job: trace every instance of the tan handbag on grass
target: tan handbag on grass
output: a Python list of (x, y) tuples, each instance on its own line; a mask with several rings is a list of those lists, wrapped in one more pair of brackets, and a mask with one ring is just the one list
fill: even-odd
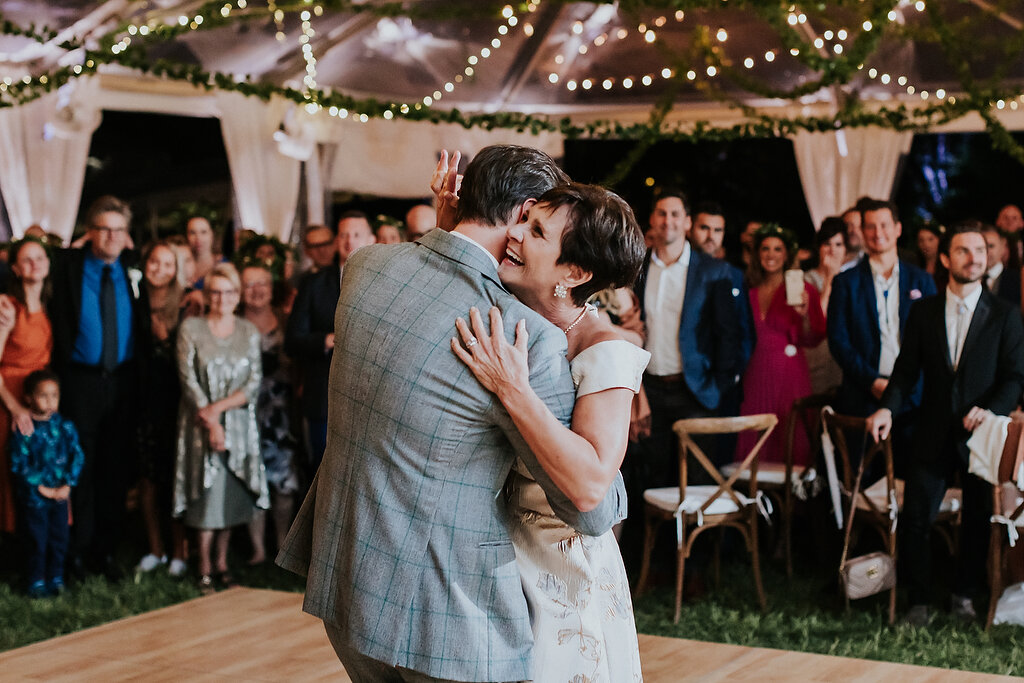
[(896, 567), (892, 558), (887, 552), (876, 552), (848, 559), (848, 554), (852, 528), (864, 467), (864, 456), (860, 462), (854, 487), (850, 499), (850, 510), (847, 521), (842, 557), (839, 568), (840, 581), (847, 599), (859, 599), (890, 590), (896, 585)]

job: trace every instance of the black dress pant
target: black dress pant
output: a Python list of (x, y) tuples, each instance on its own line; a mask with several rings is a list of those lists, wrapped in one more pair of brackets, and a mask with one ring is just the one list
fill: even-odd
[(73, 422), (77, 429), (84, 456), (84, 462), (77, 487), (71, 493), (73, 521), (70, 549), (74, 557), (88, 564), (102, 563), (113, 554), (122, 534), (126, 491), (137, 474), (136, 436), (138, 391), (136, 367), (134, 361), (127, 361), (114, 370), (108, 372), (95, 367), (72, 364), (62, 371), (61, 414)]
[(904, 505), (898, 533), (901, 540), (904, 574), (899, 577), (900, 584), (906, 587), (911, 605), (929, 604), (931, 596), (932, 561), (931, 532), (946, 490), (954, 481), (958, 474), (963, 493), (962, 522), (959, 553), (956, 563), (952, 592), (958, 595), (972, 597), (984, 587), (989, 535), (989, 519), (991, 515), (991, 485), (967, 471), (967, 463), (951, 449), (932, 462), (923, 462), (915, 458), (908, 463), (904, 497)]

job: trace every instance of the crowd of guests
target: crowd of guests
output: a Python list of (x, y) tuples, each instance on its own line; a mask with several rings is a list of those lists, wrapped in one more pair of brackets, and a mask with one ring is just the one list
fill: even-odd
[(238, 233), (231, 260), (217, 252), (218, 238), (208, 219), (194, 216), (181, 233), (135, 249), (129, 230), (131, 214), (127, 203), (110, 196), (97, 200), (85, 214), (86, 233), (68, 249), (35, 226), (7, 249), (0, 313), (0, 390), (0, 543), (23, 551), (27, 591), (36, 598), (63, 592), (67, 573), (77, 580), (96, 573), (115, 581), (125, 573), (115, 554), (123, 541), (127, 499), (137, 500), (148, 546), (135, 568), (142, 573), (164, 567), (172, 576), (184, 577), (193, 558), (201, 591), (234, 583), (228, 564), (229, 535), (236, 526), (247, 529), (254, 566), (268, 559), (267, 541), (280, 545), (322, 455), (326, 437), (327, 377), (333, 345), (333, 319), (344, 262), (357, 248), (378, 241), (391, 244), (434, 227), (433, 208), (416, 205), (407, 217), (408, 224), (383, 216), (373, 220), (359, 212), (344, 213), (336, 229), (312, 225), (304, 231), (302, 250), (308, 267), (297, 274), (292, 250), (277, 240), (243, 230)]
[[(254, 565), (269, 558), (267, 541), (280, 545), (323, 453), (327, 437), (328, 376), (334, 344), (335, 313), (345, 261), (362, 245), (415, 240), (436, 226), (430, 205), (415, 206), (402, 221), (346, 211), (334, 228), (315, 224), (302, 231), (303, 266), (281, 242), (243, 230), (231, 261), (217, 253), (215, 231), (204, 217), (190, 219), (182, 234), (134, 249), (129, 233), (130, 211), (123, 201), (104, 196), (87, 211), (85, 236), (69, 250), (54, 246), (32, 231), (7, 249), (9, 272), (0, 311), (0, 532), (23, 531), (27, 586), (36, 597), (62, 591), (66, 568), (76, 579), (95, 572), (116, 580), (123, 572), (113, 555), (123, 537), (126, 492), (136, 485), (148, 546), (136, 569), (185, 576), (192, 557), (202, 591), (233, 584), (227, 554), (232, 528), (246, 528)], [(913, 434), (920, 427), (921, 381), (890, 388), (914, 304), (940, 292), (973, 292), (972, 282), (1013, 310), (1020, 311), (1023, 219), (1017, 206), (1003, 207), (992, 226), (974, 220), (955, 226), (923, 225), (904, 251), (899, 210), (889, 201), (864, 198), (841, 215), (824, 219), (809, 250), (802, 250), (793, 232), (777, 224), (752, 221), (730, 230), (722, 207), (712, 202), (691, 203), (679, 189), (659, 188), (653, 196), (646, 234), (649, 250), (635, 287), (598, 293), (595, 301), (628, 338), (652, 354), (633, 413), (630, 451), (623, 466), (632, 502), (625, 556), (638, 555), (643, 489), (679, 481), (673, 423), (682, 418), (774, 412), (784, 424), (795, 399), (830, 392), (836, 412), (866, 417), (891, 408), (894, 447), (906, 476), (964, 480), (970, 476), (954, 452), (915, 468)], [(908, 498), (924, 496), (908, 529), (911, 547), (925, 557), (934, 495), (908, 486)], [(985, 555), (971, 544), (955, 591), (960, 611), (968, 614)], [(918, 556), (910, 569), (913, 605), (928, 603), (929, 562)], [(741, 439), (704, 444), (705, 451), (721, 466), (752, 445)], [(762, 462), (782, 462), (786, 451), (781, 428), (763, 446)], [(813, 449), (799, 429), (792, 457), (797, 465), (808, 464)], [(997, 369), (1018, 383), (1017, 367)], [(950, 433), (953, 441), (966, 439), (966, 426)], [(735, 235), (738, 249), (729, 250), (726, 239)]]
[[(976, 617), (972, 599), (983, 591), (991, 497), (986, 483), (968, 472), (967, 437), (991, 414), (1006, 415), (1019, 404), (1024, 384), (1024, 348), (1021, 344), (1021, 213), (1013, 204), (1001, 209), (993, 226), (972, 219), (949, 227), (929, 223), (917, 230), (915, 250), (906, 250), (898, 243), (903, 231), (898, 210), (891, 202), (864, 197), (841, 215), (825, 219), (815, 235), (813, 250), (804, 253), (793, 233), (780, 225), (751, 221), (738, 235), (739, 248), (732, 254), (724, 247), (725, 219), (720, 206), (690, 203), (680, 191), (663, 188), (655, 196), (647, 234), (650, 253), (634, 292), (652, 357), (643, 381), (651, 417), (622, 466), (630, 488), (630, 524), (642, 519), (642, 490), (679, 482), (672, 423), (683, 418), (774, 413), (784, 426), (796, 399), (822, 393), (838, 413), (867, 418), (877, 438), (892, 432), (898, 477), (906, 479), (904, 521), (900, 533), (907, 562), (899, 582), (908, 588), (910, 624), (928, 624), (932, 602), (929, 534), (948, 485), (963, 487), (963, 532), (950, 605), (953, 613), (967, 621)], [(754, 440), (741, 437), (737, 444), (706, 443), (701, 446), (721, 466), (748, 453)], [(760, 462), (783, 462), (786, 430), (779, 428), (763, 446)], [(803, 430), (796, 429), (792, 455), (795, 465), (807, 464), (812, 451)], [(934, 313), (912, 316), (918, 301)]]

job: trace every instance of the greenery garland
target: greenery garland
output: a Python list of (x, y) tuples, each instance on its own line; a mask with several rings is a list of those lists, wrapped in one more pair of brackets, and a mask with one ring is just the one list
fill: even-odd
[[(193, 18), (176, 24), (147, 26), (146, 36), (137, 33), (139, 26), (126, 23), (103, 37), (96, 51), (70, 40), (59, 47), (82, 54), (79, 62), (32, 77), (0, 83), (0, 107), (23, 104), (105, 64), (116, 64), (161, 78), (187, 82), (204, 89), (231, 91), (266, 100), (276, 95), (299, 104), (346, 111), (365, 118), (401, 119), (534, 133), (555, 132), (570, 138), (627, 139), (640, 141), (639, 152), (623, 160), (616, 172), (623, 174), (648, 146), (659, 140), (688, 141), (729, 141), (744, 138), (788, 136), (801, 131), (822, 132), (848, 127), (873, 126), (896, 130), (923, 131), (976, 111), (983, 119), (994, 146), (1024, 162), (1024, 150), (993, 114), (993, 104), (1020, 96), (1020, 90), (1003, 85), (1007, 69), (1024, 55), (1024, 31), (1015, 36), (988, 36), (972, 30), (971, 18), (947, 19), (937, 0), (926, 3), (927, 26), (900, 25), (885, 18), (894, 6), (891, 0), (834, 0), (804, 10), (819, 26), (838, 26), (830, 12), (839, 12), (849, 24), (870, 22), (871, 30), (864, 28), (852, 37), (842, 55), (824, 55), (789, 23), (794, 5), (773, 0), (669, 0), (620, 0), (619, 6), (627, 15), (674, 10), (748, 11), (772, 26), (782, 48), (816, 76), (790, 88), (776, 88), (757, 80), (731, 62), (704, 26), (695, 28), (689, 51), (675, 54), (659, 42), (667, 63), (673, 65), (673, 84), (653, 108), (647, 122), (626, 124), (610, 119), (577, 124), (568, 117), (556, 118), (514, 112), (472, 113), (352, 96), (326, 89), (299, 90), (203, 70), (201, 66), (147, 57), (146, 44), (167, 42), (187, 31), (212, 29), (243, 21), (265, 21), (269, 18), (267, 6), (250, 6), (243, 0), (213, 0), (192, 11)], [(903, 103), (870, 109), (856, 97), (857, 82), (865, 64), (886, 35), (939, 45), (956, 70), (962, 95), (922, 107), (910, 107)], [(321, 10), (437, 21), (500, 17), (505, 0), (467, 0), (442, 3), (362, 2), (355, 0), (316, 0)], [(724, 83), (763, 98), (791, 100), (831, 87), (838, 99), (834, 115), (815, 117), (780, 117), (752, 108), (725, 88)], [(685, 84), (744, 115), (745, 121), (732, 125), (716, 125), (706, 121), (668, 121), (681, 85)], [(24, 27), (2, 20), (0, 34), (26, 37), (44, 44), (53, 41), (59, 33), (44, 28)], [(974, 77), (976, 55), (994, 55), (999, 66), (984, 81)], [(312, 10), (311, 0), (276, 2), (274, 8), (284, 16)], [(994, 5), (978, 11), (988, 19), (1005, 10), (1005, 0), (993, 0)], [(702, 77), (709, 66), (720, 74), (716, 79)], [(700, 76), (691, 80), (683, 76), (692, 70)], [(548, 3), (569, 3), (574, 0), (543, 0)], [(611, 0), (590, 0), (597, 5)], [(526, 3), (514, 3), (523, 11)]]

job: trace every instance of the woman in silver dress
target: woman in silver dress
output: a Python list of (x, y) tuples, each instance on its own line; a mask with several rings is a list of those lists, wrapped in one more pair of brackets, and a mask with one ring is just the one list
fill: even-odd
[[(199, 588), (205, 593), (212, 592), (216, 583), (229, 587), (233, 582), (227, 566), (227, 553), (231, 527), (249, 523), (256, 508), (266, 509), (270, 506), (267, 481), (259, 446), (259, 432), (256, 419), (256, 405), (261, 378), (260, 333), (254, 325), (235, 316), (234, 312), (240, 300), (241, 283), (236, 268), (223, 262), (215, 266), (205, 279), (204, 289), (209, 311), (204, 317), (187, 319), (180, 326), (176, 352), (182, 393), (178, 422), (177, 455), (174, 486), (174, 516), (183, 518), (185, 525), (199, 530)], [(215, 567), (211, 559), (211, 550), (216, 545)]]

